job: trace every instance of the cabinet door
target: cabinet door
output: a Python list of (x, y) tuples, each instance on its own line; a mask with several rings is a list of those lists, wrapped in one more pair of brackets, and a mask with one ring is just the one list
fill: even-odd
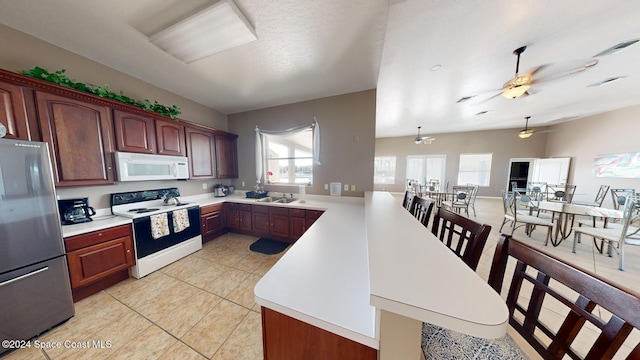
[(226, 218), (226, 223), (229, 228), (234, 229), (239, 229), (240, 227), (239, 213), (238, 208), (238, 204), (230, 203), (225, 203), (224, 208), (224, 210)]
[(240, 225), (240, 230), (248, 231), (252, 231), (253, 228), (252, 223), (252, 215), (251, 211), (239, 211)]
[(77, 288), (99, 280), (111, 274), (135, 265), (131, 237), (122, 237), (67, 253), (67, 257), (72, 288)]
[(209, 239), (214, 237), (219, 233), (223, 232), (225, 226), (224, 223), (223, 211), (217, 210), (202, 216), (201, 220), (203, 228), (202, 235), (203, 239)]
[(113, 114), (114, 118), (115, 137), (116, 149), (119, 151), (141, 153), (156, 153), (155, 119), (133, 114), (118, 110), (114, 110)]
[(21, 87), (6, 83), (0, 81), (0, 123), (5, 126), (6, 130), (5, 138), (27, 140), (31, 140), (27, 120), (25, 104), (25, 99), (23, 95)]
[(212, 132), (187, 126), (185, 128), (187, 152), (187, 155), (189, 159), (189, 169), (191, 178), (211, 178), (215, 177), (215, 170), (214, 137)]
[(309, 229), (312, 224), (324, 213), (324, 211), (318, 210), (307, 210), (306, 213), (306, 229)]
[(270, 219), (270, 232), (272, 235), (284, 238), (289, 238), (289, 225), (289, 216), (287, 208), (271, 208), (269, 213)]
[(83, 102), (42, 92), (36, 92), (36, 97), (39, 114), (39, 123), (42, 130), (43, 140), (49, 144), (50, 148), (56, 186), (98, 185), (114, 183), (114, 173), (112, 165), (112, 123), (108, 107)]
[(259, 212), (255, 211), (257, 206), (254, 206), (254, 211), (252, 212), (253, 220), (253, 231), (261, 236), (265, 235), (265, 236), (269, 234), (270, 227), (269, 224), (269, 218), (268, 209), (265, 207), (266, 212)]
[(215, 148), (216, 170), (216, 178), (238, 178), (237, 149), (237, 142), (236, 136), (216, 134), (215, 137)]
[(290, 236), (291, 240), (295, 241), (301, 237), (304, 233), (306, 230), (306, 219), (303, 217), (291, 217), (290, 220)]
[(158, 154), (167, 155), (186, 156), (184, 133), (184, 129), (182, 125), (174, 121), (156, 120), (155, 124), (156, 128), (156, 134), (158, 150)]

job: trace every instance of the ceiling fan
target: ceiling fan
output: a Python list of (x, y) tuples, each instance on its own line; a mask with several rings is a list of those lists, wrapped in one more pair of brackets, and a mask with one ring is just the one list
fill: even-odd
[(418, 134), (414, 141), (415, 144), (430, 144), (437, 138), (425, 136), (420, 136), (420, 132), (421, 126), (418, 126)]
[(550, 75), (543, 78), (535, 78), (535, 75), (541, 70), (547, 67), (549, 65), (542, 65), (535, 68), (531, 71), (523, 75), (519, 75), (519, 71), (520, 55), (527, 49), (525, 45), (514, 50), (513, 54), (517, 56), (515, 72), (515, 77), (506, 82), (498, 92), (498, 93), (483, 101), (487, 101), (500, 95), (506, 98), (515, 99), (522, 96), (530, 95), (529, 91), (532, 85), (560, 78), (569, 75), (575, 74), (586, 70), (598, 64), (598, 60), (592, 59), (583, 65), (560, 74)]
[(525, 123), (525, 129), (521, 130), (518, 134), (519, 137), (525, 139), (531, 137), (535, 132), (535, 130), (531, 129), (528, 128), (528, 121), (530, 118), (530, 116), (526, 116), (528, 117), (525, 117), (526, 122)]

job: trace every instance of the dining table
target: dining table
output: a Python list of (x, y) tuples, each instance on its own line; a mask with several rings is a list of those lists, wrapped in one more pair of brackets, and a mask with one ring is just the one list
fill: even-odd
[(586, 216), (594, 218), (599, 217), (604, 218), (604, 226), (606, 226), (608, 219), (621, 219), (623, 216), (623, 211), (614, 209), (587, 205), (582, 205), (559, 201), (551, 201), (545, 200), (537, 203), (536, 208), (543, 211), (551, 212), (553, 219), (556, 223), (554, 227), (554, 233), (551, 240), (552, 246), (557, 246), (571, 235), (575, 220), (575, 216)]

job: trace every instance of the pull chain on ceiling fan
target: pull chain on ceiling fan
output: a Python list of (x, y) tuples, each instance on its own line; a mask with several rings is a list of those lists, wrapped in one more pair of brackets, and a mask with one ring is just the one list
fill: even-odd
[(418, 126), (418, 134), (414, 141), (415, 144), (431, 144), (435, 139), (434, 137), (422, 136), (420, 136), (420, 134), (421, 126)]

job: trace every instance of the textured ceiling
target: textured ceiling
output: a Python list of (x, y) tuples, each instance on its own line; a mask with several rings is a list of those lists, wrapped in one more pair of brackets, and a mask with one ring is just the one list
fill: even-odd
[[(531, 116), (530, 126), (541, 126), (640, 103), (640, 42), (614, 55), (599, 57), (596, 67), (568, 76), (560, 76), (590, 61), (594, 55), (622, 41), (640, 38), (640, 2), (635, 1), (533, 0), (494, 0), (484, 1), (440, 0), (235, 0), (256, 29), (258, 40), (190, 64), (184, 64), (149, 43), (146, 36), (214, 2), (206, 0), (120, 0), (98, 1), (66, 0), (0, 0), (0, 23), (11, 27), (225, 113), (233, 113), (369, 89), (377, 88), (376, 137), (413, 135), (421, 125), (424, 134), (506, 128), (522, 128), (525, 116)], [(493, 97), (505, 82), (514, 77), (516, 59), (512, 50), (524, 45), (529, 46), (521, 56), (520, 75), (545, 64), (533, 79), (545, 81), (533, 85), (530, 96), (514, 99)], [(600, 87), (586, 86), (616, 76), (627, 76), (622, 80)], [(474, 96), (468, 102), (456, 103), (463, 96)], [(443, 66), (437, 71), (430, 71), (437, 64)]]

